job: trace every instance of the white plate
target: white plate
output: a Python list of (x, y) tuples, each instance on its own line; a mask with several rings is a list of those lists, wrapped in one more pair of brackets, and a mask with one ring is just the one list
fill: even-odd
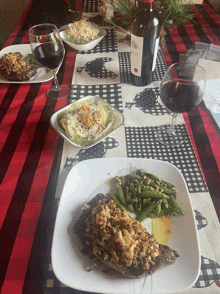
[[(38, 69), (36, 75), (31, 78), (30, 80), (26, 81), (11, 81), (7, 79), (0, 74), (0, 83), (12, 83), (16, 84), (35, 83), (39, 83), (48, 81), (52, 79), (53, 78), (53, 74), (52, 70), (51, 70), (47, 72), (45, 67)], [(5, 54), (7, 54), (11, 52), (19, 52), (24, 56), (26, 56), (28, 54), (32, 54), (30, 44), (20, 44), (16, 45), (13, 45), (6, 47), (0, 51), (0, 59)], [(56, 70), (58, 73), (59, 67)]]
[[(164, 293), (174, 293), (185, 290), (193, 286), (197, 280), (200, 269), (200, 252), (196, 224), (190, 198), (184, 178), (178, 169), (174, 166), (166, 162), (151, 159), (135, 158), (106, 158), (104, 159), (94, 159), (83, 161), (74, 166), (67, 176), (61, 197), (57, 214), (52, 245), (52, 264), (55, 275), (60, 281), (69, 287), (84, 291), (99, 293)], [(117, 175), (124, 175), (144, 167), (144, 169), (159, 176), (175, 185), (178, 191), (177, 201), (183, 210), (184, 216), (172, 218), (172, 234), (168, 245), (179, 253), (180, 256), (173, 265), (162, 268), (154, 274), (146, 278), (134, 279), (130, 279), (116, 278), (95, 270), (89, 272), (85, 270), (86, 259), (79, 250), (77, 237), (73, 234), (73, 225), (81, 213), (80, 209), (84, 204), (88, 202), (98, 193), (106, 193), (110, 189), (109, 184), (110, 180)]]
[(60, 35), (63, 40), (64, 41), (71, 47), (76, 50), (81, 51), (87, 51), (92, 49), (103, 39), (106, 34), (106, 31), (104, 29), (100, 29), (99, 36), (97, 39), (86, 44), (81, 45), (71, 42), (66, 33), (65, 30), (61, 31), (60, 30)]
[[(50, 119), (51, 124), (58, 133), (71, 144), (76, 147), (86, 149), (91, 147), (95, 145), (108, 136), (112, 133), (122, 125), (124, 121), (124, 117), (118, 110), (113, 107), (108, 103), (99, 97), (97, 96), (86, 96), (67, 106), (59, 110), (55, 113), (52, 115), (51, 120)], [(115, 116), (116, 120), (113, 124), (109, 123), (111, 124), (97, 137), (97, 139), (90, 144), (86, 146), (82, 146), (72, 141), (67, 137), (64, 129), (59, 125), (57, 121), (57, 117), (59, 113), (65, 111), (74, 104), (79, 102), (84, 101), (90, 100), (91, 99), (97, 104), (98, 102), (102, 104), (103, 105), (109, 105), (112, 109)]]

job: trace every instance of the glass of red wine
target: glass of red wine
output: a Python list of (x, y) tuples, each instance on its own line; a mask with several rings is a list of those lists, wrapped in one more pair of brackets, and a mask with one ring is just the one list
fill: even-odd
[[(156, 139), (163, 144), (170, 146), (178, 146), (184, 142), (187, 137), (187, 133), (184, 126), (182, 115), (180, 119), (178, 115), (187, 112), (198, 106), (202, 100), (205, 88), (205, 70), (201, 66), (193, 64), (187, 63), (182, 63), (180, 62), (172, 64), (167, 70), (161, 82), (160, 87), (160, 97), (161, 101), (172, 115), (172, 119), (171, 123), (159, 126), (156, 132)], [(164, 117), (164, 121), (168, 118)]]
[(57, 72), (62, 62), (64, 57), (65, 51), (62, 40), (59, 35), (58, 29), (57, 29), (56, 25), (48, 23), (39, 24), (34, 26), (29, 29), (29, 38), (32, 52), (39, 63), (43, 66), (51, 70), (52, 70), (54, 78), (54, 84), (47, 92), (47, 96), (52, 99), (56, 99), (57, 100), (65, 97), (69, 95), (70, 91), (70, 87), (66, 85), (60, 86), (57, 77)]

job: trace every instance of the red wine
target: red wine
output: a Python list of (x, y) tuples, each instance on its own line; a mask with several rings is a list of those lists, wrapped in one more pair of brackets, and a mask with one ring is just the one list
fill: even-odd
[(152, 69), (154, 54), (155, 50), (156, 40), (159, 36), (160, 30), (160, 24), (159, 19), (153, 11), (152, 6), (152, 2), (155, 0), (143, 0), (143, 7), (137, 11), (134, 17), (133, 21), (131, 39), (131, 71), (132, 81), (134, 85), (139, 86), (144, 86), (149, 85), (152, 81)]
[(198, 85), (188, 81), (185, 81), (181, 83), (177, 81), (171, 81), (162, 85), (160, 90), (161, 100), (163, 103), (170, 111), (178, 113), (182, 113), (190, 111), (190, 110), (199, 105), (203, 98), (203, 91)]
[(34, 54), (37, 60), (44, 66), (49, 68), (50, 69), (54, 69), (58, 66), (59, 66), (63, 58), (64, 52), (63, 46), (60, 44), (49, 42), (45, 43), (43, 43), (35, 48), (34, 50)]

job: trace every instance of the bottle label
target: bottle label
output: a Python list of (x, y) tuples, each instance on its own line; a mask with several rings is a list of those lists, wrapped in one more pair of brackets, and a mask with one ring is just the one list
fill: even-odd
[(142, 61), (143, 45), (143, 41), (144, 41), (143, 37), (139, 37), (132, 34), (131, 35), (131, 73), (134, 75), (141, 77), (142, 65)]

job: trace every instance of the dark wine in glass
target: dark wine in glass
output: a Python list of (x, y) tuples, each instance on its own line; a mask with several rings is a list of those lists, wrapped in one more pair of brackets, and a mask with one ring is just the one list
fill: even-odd
[(56, 75), (57, 69), (62, 63), (65, 52), (63, 44), (56, 26), (52, 24), (40, 24), (33, 27), (29, 29), (29, 35), (30, 43), (32, 51), (36, 58), (39, 63), (53, 71), (54, 81), (55, 86), (53, 86), (48, 90), (47, 95), (49, 98), (56, 99), (60, 99), (65, 97), (69, 95), (70, 91), (70, 87), (65, 85), (60, 86)]
[(58, 44), (56, 45), (53, 44), (48, 42), (35, 47), (34, 52), (35, 58), (43, 65), (51, 69), (55, 69), (59, 66), (62, 61), (63, 57), (63, 50), (62, 46)]
[(200, 66), (192, 64), (186, 63), (175, 63), (168, 68), (161, 82), (160, 87), (160, 97), (161, 101), (172, 114), (172, 121), (170, 125), (161, 126), (157, 128), (156, 136), (158, 140), (162, 143), (166, 145), (179, 145), (183, 143), (187, 136), (187, 134), (181, 133), (176, 131), (175, 126), (178, 114), (188, 112), (195, 107), (197, 107), (202, 102), (205, 86), (205, 70)]
[(201, 87), (194, 83), (190, 82), (186, 80), (180, 80), (179, 82), (173, 81), (169, 81), (161, 86), (160, 92), (161, 100), (163, 103), (170, 111), (178, 113), (183, 113), (188, 112), (195, 107), (199, 105), (203, 98), (203, 91), (202, 91)]

